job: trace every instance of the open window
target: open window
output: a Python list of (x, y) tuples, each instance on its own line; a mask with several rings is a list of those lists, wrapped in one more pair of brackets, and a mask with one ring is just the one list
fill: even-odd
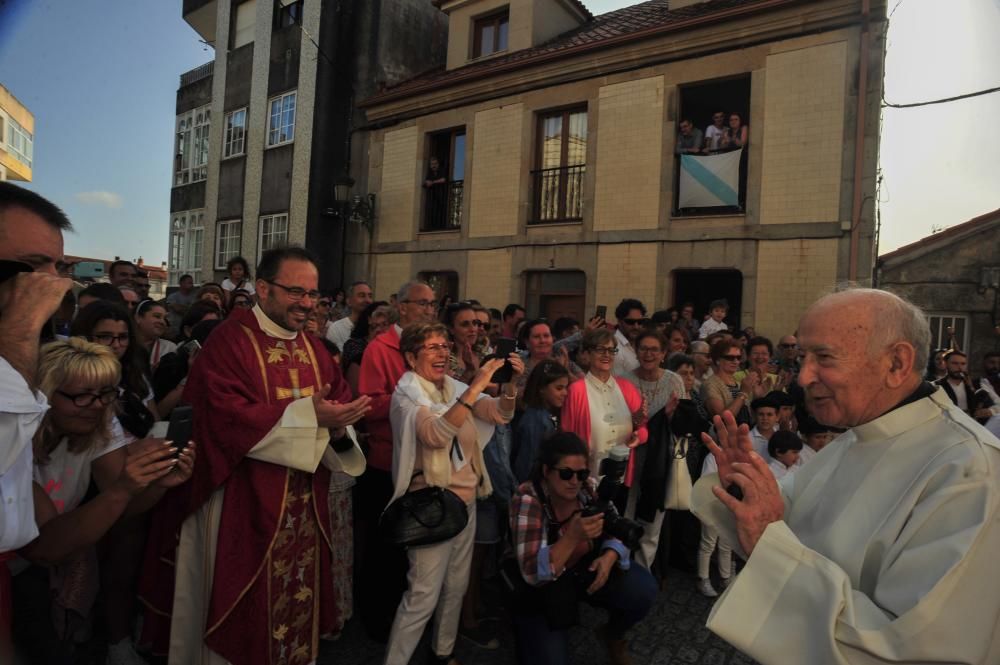
[(674, 215), (689, 215), (741, 214), (745, 211), (749, 141), (751, 80), (749, 74), (735, 77), (687, 85), (680, 88), (680, 112), (676, 122), (677, 134), (673, 137), (675, 160)]
[(465, 148), (466, 138), (465, 127), (430, 134), (429, 147), (423, 182), (424, 198), (424, 212), (420, 227), (422, 232), (456, 230), (461, 228), (464, 191)]

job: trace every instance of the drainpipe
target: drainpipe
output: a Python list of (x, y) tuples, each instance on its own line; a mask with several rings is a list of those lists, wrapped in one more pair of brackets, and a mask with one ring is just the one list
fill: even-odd
[(870, 41), (869, 19), (870, 11), (870, 0), (862, 0), (860, 48), (858, 71), (858, 85), (855, 142), (855, 152), (853, 182), (853, 200), (850, 235), (849, 268), (848, 278), (852, 282), (856, 281), (858, 273), (858, 262), (862, 200), (862, 183), (867, 97), (867, 87)]

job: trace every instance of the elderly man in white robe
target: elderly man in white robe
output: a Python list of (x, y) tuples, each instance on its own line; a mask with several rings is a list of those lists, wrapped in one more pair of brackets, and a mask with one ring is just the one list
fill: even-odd
[(810, 307), (799, 322), (801, 367), (799, 377), (810, 413), (824, 424), (848, 428), (806, 467), (776, 483), (763, 459), (753, 451), (748, 431), (729, 417), (715, 420), (720, 441), (709, 445), (719, 464), (719, 473), (699, 480), (692, 499), (694, 512), (730, 539), (747, 559), (747, 566), (712, 609), (707, 627), (762, 664), (839, 664), (933, 663), (1000, 664), (1000, 580), (995, 561), (1000, 548), (1000, 441), (952, 404), (943, 393), (920, 379), (930, 345), (927, 320), (917, 308), (888, 292), (858, 288), (826, 296)]

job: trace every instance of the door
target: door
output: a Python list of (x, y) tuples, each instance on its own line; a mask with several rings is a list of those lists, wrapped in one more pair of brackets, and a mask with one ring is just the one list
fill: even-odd
[(710, 303), (718, 298), (728, 300), (729, 307), (726, 323), (741, 330), (742, 272), (732, 269), (691, 269), (673, 270), (674, 286), (674, 303), (679, 309), (686, 301), (694, 304), (696, 320), (701, 321), (708, 312)]

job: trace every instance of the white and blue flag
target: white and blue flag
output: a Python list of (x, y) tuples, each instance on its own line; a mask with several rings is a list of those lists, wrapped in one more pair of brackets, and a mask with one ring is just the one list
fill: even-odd
[(678, 208), (689, 208), (731, 206), (738, 206), (739, 178), (739, 164), (743, 152), (742, 148), (735, 151), (703, 156), (686, 154), (681, 155), (678, 203)]

